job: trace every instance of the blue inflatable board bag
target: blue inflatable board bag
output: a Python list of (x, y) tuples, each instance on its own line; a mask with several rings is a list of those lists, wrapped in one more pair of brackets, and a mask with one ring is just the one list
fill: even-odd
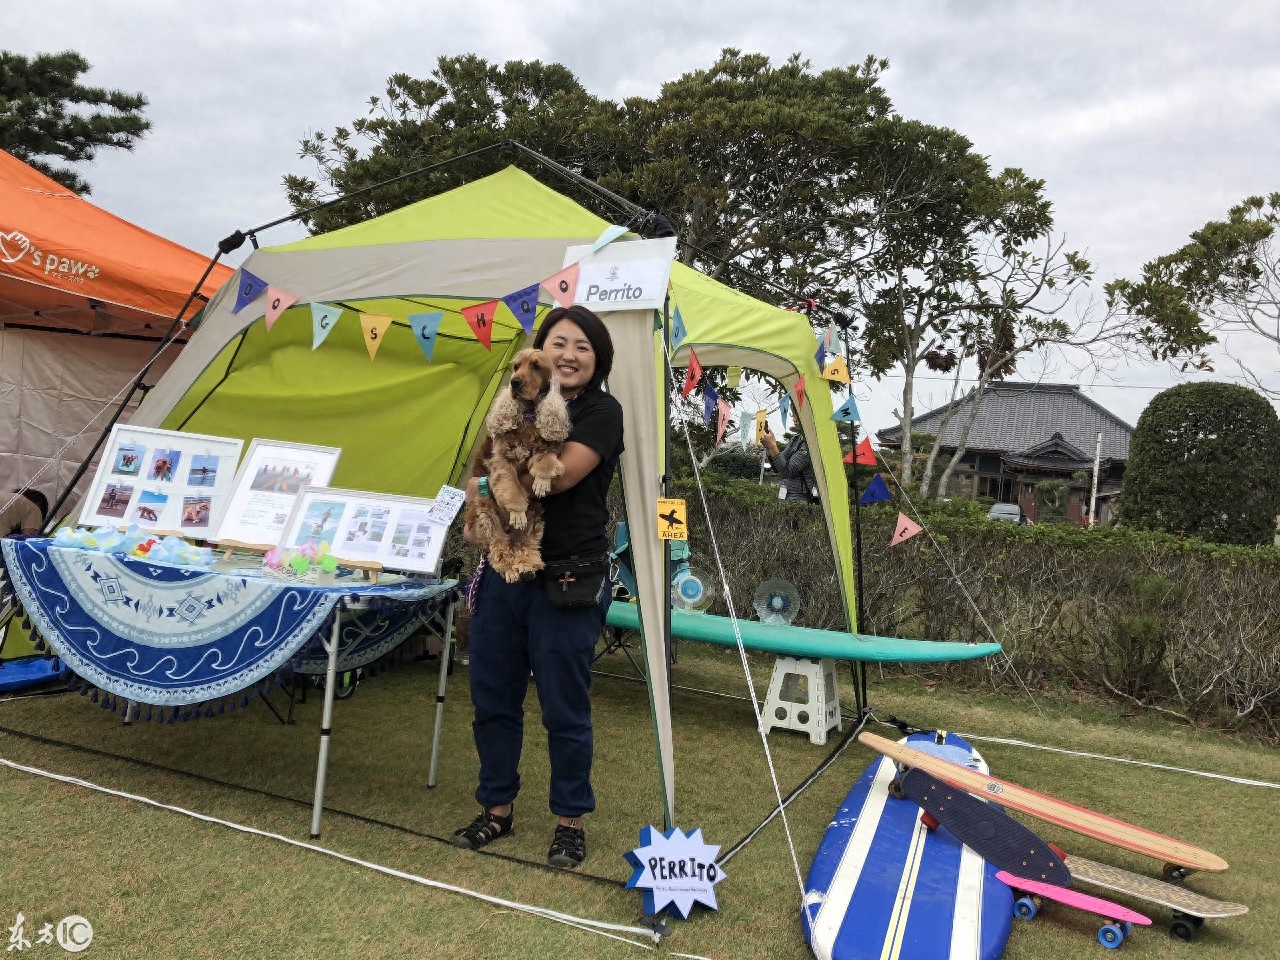
[[(922, 809), (911, 800), (890, 798), (887, 788), (898, 772), (893, 760), (878, 755), (850, 791), (820, 843), (808, 875), (802, 907), (803, 926), (812, 951), (819, 960), (994, 960), (1002, 955), (1012, 925), (1013, 892), (995, 877), (996, 870), (942, 826), (931, 832), (921, 822)], [(943, 743), (935, 743), (935, 734), (912, 734), (904, 743), (986, 773), (988, 765), (960, 736), (948, 732)]]
[(70, 670), (57, 658), (46, 658), (42, 655), (8, 660), (0, 661), (0, 692), (10, 692), (65, 678)]

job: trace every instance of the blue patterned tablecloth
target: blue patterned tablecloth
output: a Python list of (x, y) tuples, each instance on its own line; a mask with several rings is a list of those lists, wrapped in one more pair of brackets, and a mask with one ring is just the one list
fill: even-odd
[(399, 579), (374, 585), (355, 576), (328, 587), (266, 579), (245, 569), (227, 573), (164, 564), (76, 548), (57, 547), (49, 539), (0, 540), (9, 584), (38, 631), (75, 674), (113, 695), (143, 703), (171, 706), (196, 704), (234, 694), (278, 672), (316, 637), (344, 598), (375, 604), (371, 616), (404, 603), (409, 605), (387, 620), (400, 628), (365, 638), (384, 652), (410, 634), (404, 628), (412, 612), (453, 595), (457, 581), (427, 582)]

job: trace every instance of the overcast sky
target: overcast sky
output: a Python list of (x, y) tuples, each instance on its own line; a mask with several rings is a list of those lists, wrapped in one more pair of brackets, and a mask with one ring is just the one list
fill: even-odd
[[(220, 237), (288, 213), (280, 177), (314, 170), (297, 156), (298, 142), (311, 131), (351, 122), (396, 71), (427, 77), (438, 56), (472, 52), (491, 60), (534, 59), (564, 63), (598, 96), (655, 95), (663, 82), (712, 63), (722, 46), (769, 54), (776, 61), (799, 51), (818, 69), (858, 62), (870, 53), (891, 61), (883, 83), (900, 114), (962, 131), (996, 167), (1017, 166), (1046, 181), (1060, 229), (1098, 266), (1099, 282), (1136, 274), (1143, 263), (1182, 244), (1190, 232), (1246, 196), (1280, 189), (1280, 3), (1262, 0), (1145, 2), (870, 2), (866, 0), (796, 3), (773, 0), (652, 0), (648, 3), (395, 0), (222, 1), (54, 0), (22, 4), (6, 0), (0, 47), (27, 54), (74, 48), (94, 64), (86, 82), (145, 93), (154, 130), (132, 153), (104, 153), (81, 172), (93, 185), (93, 202), (158, 233), (209, 254)], [(1157, 387), (1175, 382), (1162, 365), (1129, 365), (1086, 385), (1090, 395), (1132, 424)], [(893, 378), (856, 388), (870, 431), (889, 426), (902, 381)], [(943, 400), (943, 383), (925, 381), (917, 399), (925, 408)], [(295, 239), (301, 232), (289, 226), (263, 236), (266, 244)], [(1275, 351), (1255, 353), (1258, 369), (1276, 370)], [(1073, 371), (1059, 366), (1048, 379), (1076, 379)]]

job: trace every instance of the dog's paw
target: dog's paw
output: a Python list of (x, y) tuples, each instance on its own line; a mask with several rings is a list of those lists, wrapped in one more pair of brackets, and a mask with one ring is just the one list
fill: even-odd
[(526, 528), (528, 522), (527, 511), (510, 511), (508, 515), (509, 526), (514, 530), (522, 530)]
[(532, 490), (534, 496), (540, 498), (545, 496), (551, 491), (553, 480), (549, 478), (537, 477), (533, 477)]

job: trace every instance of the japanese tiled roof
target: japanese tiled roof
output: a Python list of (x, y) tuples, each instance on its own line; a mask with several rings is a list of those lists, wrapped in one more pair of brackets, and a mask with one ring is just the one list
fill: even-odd
[[(1002, 382), (989, 385), (978, 403), (978, 412), (967, 441), (967, 450), (1036, 455), (1049, 452), (1056, 434), (1091, 461), (1098, 432), (1102, 433), (1102, 458), (1127, 461), (1132, 427), (1083, 394), (1077, 385), (1017, 382)], [(970, 413), (974, 390), (959, 402), (960, 408), (943, 433), (943, 445), (955, 447)], [(912, 428), (917, 432), (936, 434), (946, 408), (940, 407), (915, 417)], [(901, 428), (896, 426), (876, 432), (881, 443), (896, 446), (901, 440)]]

